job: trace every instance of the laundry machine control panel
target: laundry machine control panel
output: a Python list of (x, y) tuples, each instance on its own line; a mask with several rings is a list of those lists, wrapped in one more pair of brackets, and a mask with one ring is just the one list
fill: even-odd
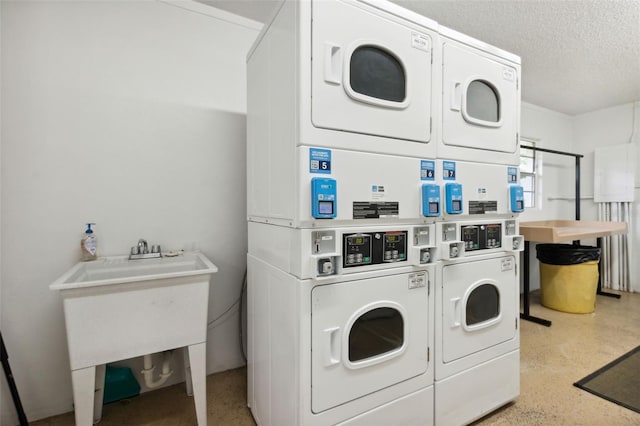
[(502, 247), (502, 241), (501, 237), (502, 233), (502, 224), (482, 224), (478, 225), (469, 225), (461, 226), (461, 234), (464, 245), (465, 251), (469, 251), (489, 249), (494, 249)]
[(347, 268), (405, 261), (407, 260), (407, 231), (390, 231), (386, 232), (357, 233), (355, 234), (343, 235), (343, 267)]

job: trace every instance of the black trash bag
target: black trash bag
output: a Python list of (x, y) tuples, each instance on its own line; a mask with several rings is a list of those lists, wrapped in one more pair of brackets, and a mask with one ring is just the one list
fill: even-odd
[(598, 261), (600, 258), (600, 248), (589, 246), (579, 246), (568, 244), (539, 244), (536, 246), (537, 258), (542, 263), (554, 265), (572, 265), (592, 261)]

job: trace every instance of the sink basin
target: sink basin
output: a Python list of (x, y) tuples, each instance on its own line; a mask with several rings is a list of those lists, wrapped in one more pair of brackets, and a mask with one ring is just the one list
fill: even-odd
[(108, 257), (100, 258), (96, 261), (80, 262), (73, 267), (62, 276), (49, 286), (51, 290), (62, 290), (119, 284), (162, 279), (195, 276), (216, 273), (218, 268), (199, 252), (191, 252), (173, 257), (164, 257), (155, 259), (129, 260), (127, 256)]

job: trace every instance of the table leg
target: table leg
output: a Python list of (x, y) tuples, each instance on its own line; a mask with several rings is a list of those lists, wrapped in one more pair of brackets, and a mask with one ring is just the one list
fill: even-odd
[[(600, 295), (620, 299), (621, 295), (613, 293), (607, 292), (602, 291), (602, 253), (600, 256), (600, 260), (598, 263), (598, 274), (597, 291), (597, 295)], [(602, 239), (600, 236), (597, 240), (597, 246), (601, 251), (602, 245)]]
[(93, 409), (95, 389), (95, 376), (96, 370), (95, 366), (89, 367), (72, 371), (72, 379), (75, 415), (75, 420), (76, 426), (89, 426), (93, 424)]
[(520, 315), (520, 318), (528, 321), (533, 322), (549, 327), (552, 325), (551, 321), (529, 315), (529, 310), (530, 274), (530, 260), (529, 262), (530, 245), (530, 241), (525, 241), (523, 256), (524, 257), (523, 262), (523, 311)]
[(197, 421), (199, 426), (207, 426), (207, 410), (206, 406), (207, 402), (206, 395), (206, 342), (188, 346), (189, 357), (192, 379), (193, 392)]

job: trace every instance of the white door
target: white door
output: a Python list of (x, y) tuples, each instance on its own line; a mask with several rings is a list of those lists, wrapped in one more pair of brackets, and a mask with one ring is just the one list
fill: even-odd
[(515, 258), (510, 256), (443, 266), (442, 285), (442, 302), (443, 306), (442, 337), (443, 361), (447, 363), (475, 353), (512, 339), (516, 336), (517, 307), (515, 301), (519, 286), (516, 274)]
[(516, 152), (518, 144), (517, 138), (520, 100), (517, 68), (512, 64), (499, 58), (451, 41), (446, 41), (443, 45), (443, 109), (442, 114), (443, 126), (442, 131), (444, 144), (454, 146), (509, 153)]
[(311, 322), (312, 344), (312, 412), (318, 413), (408, 379), (426, 373), (428, 365), (427, 357), (429, 325), (428, 298), (428, 272), (415, 272), (328, 285), (316, 286), (312, 291), (312, 318)]
[(313, 1), (312, 52), (312, 123), (317, 127), (423, 142), (431, 140), (431, 63), (432, 37), (430, 32), (410, 28), (400, 23), (400, 18), (352, 1)]

